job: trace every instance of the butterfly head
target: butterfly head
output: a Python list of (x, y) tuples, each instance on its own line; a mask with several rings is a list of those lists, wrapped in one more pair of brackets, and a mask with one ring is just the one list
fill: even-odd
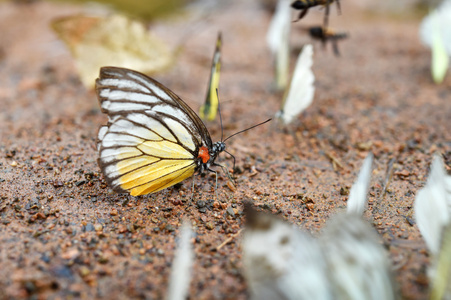
[(210, 155), (215, 158), (219, 153), (224, 151), (226, 148), (226, 146), (224, 142), (215, 142), (210, 150)]

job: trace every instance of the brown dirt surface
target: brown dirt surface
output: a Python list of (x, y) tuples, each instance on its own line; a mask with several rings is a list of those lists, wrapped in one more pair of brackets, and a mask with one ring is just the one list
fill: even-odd
[[(449, 128), (451, 112), (451, 75), (440, 85), (432, 84), (430, 73), (430, 51), (421, 44), (418, 37), (419, 18), (408, 5), (392, 7), (367, 1), (342, 1), (342, 15), (338, 16), (334, 6), (331, 11), (330, 26), (350, 33), (350, 38), (339, 43), (341, 57), (335, 57), (329, 46), (323, 50), (319, 42), (313, 41), (315, 49), (313, 70), (316, 77), (316, 92), (313, 104), (288, 128), (282, 128), (276, 120), (233, 138), (227, 142), (228, 149), (236, 158), (236, 191), (231, 190), (226, 176), (220, 172), (216, 200), (214, 190), (214, 176), (195, 176), (195, 194), (191, 203), (191, 178), (180, 185), (149, 196), (135, 197), (114, 193), (107, 187), (96, 161), (95, 140), (99, 126), (107, 121), (100, 111), (95, 93), (87, 90), (80, 83), (69, 51), (50, 29), (49, 22), (57, 17), (80, 12), (81, 7), (53, 2), (0, 2), (0, 105), (0, 298), (64, 299), (69, 298), (125, 299), (130, 298), (162, 298), (165, 294), (179, 226), (185, 217), (194, 224), (196, 235), (194, 240), (195, 258), (190, 294), (192, 299), (244, 299), (248, 296), (243, 276), (239, 238), (235, 238), (217, 251), (217, 246), (243, 228), (242, 201), (247, 200), (316, 234), (332, 214), (345, 207), (347, 198), (343, 191), (352, 185), (362, 161), (370, 150), (375, 154), (375, 160), (368, 207), (365, 216), (375, 227), (389, 250), (401, 296), (406, 299), (425, 299), (428, 285), (425, 269), (430, 260), (414, 220), (413, 204), (416, 192), (424, 185), (433, 153), (440, 152), (447, 158), (448, 170), (451, 158), (451, 134)], [(209, 17), (188, 33), (183, 20), (160, 22), (154, 26), (155, 33), (172, 45), (185, 38), (184, 49), (171, 70), (152, 76), (181, 96), (196, 112), (204, 99), (212, 52), (218, 29), (223, 33), (223, 52), (220, 89), (225, 136), (273, 116), (280, 106), (282, 94), (272, 91), (273, 76), (271, 58), (264, 41), (271, 14), (255, 1), (232, 1), (211, 11)], [(292, 24), (293, 66), (300, 46), (311, 41), (301, 28), (321, 23), (323, 11), (314, 9), (302, 21)], [(388, 164), (394, 159), (393, 177), (384, 198), (382, 194)], [(220, 122), (211, 122), (207, 124), (214, 141), (220, 139)], [(233, 160), (225, 154), (218, 161), (232, 168)], [(332, 157), (342, 165), (333, 164)]]

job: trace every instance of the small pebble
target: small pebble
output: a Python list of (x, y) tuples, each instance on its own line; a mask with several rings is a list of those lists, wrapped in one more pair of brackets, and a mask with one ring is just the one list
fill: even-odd
[(205, 225), (205, 227), (209, 230), (215, 229), (214, 228), (214, 224), (211, 222), (207, 222)]
[(349, 188), (345, 187), (341, 187), (340, 190), (340, 195), (346, 196), (349, 195)]

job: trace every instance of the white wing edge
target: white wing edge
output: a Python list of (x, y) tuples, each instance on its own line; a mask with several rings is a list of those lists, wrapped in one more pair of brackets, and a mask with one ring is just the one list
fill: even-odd
[(270, 24), (266, 38), (267, 44), (270, 50), (273, 54), (277, 53), (281, 45), (286, 37), (284, 37), (288, 29), (289, 34), (291, 20), (290, 7), (290, 0), (279, 0), (277, 4), (276, 9)]
[(443, 232), (443, 228), (449, 224), (451, 218), (450, 214), (451, 196), (450, 176), (447, 176), (441, 159), (439, 155), (435, 155), (431, 167), (429, 176), (425, 186), (421, 189), (417, 193), (414, 205), (415, 215), (418, 227), (423, 238), (430, 252), (435, 255), (438, 255), (440, 248)]
[(104, 125), (99, 128), (97, 139), (97, 151), (100, 151), (101, 146), (103, 138), (104, 138), (108, 130), (108, 126), (107, 126)]
[(362, 215), (365, 209), (370, 181), (371, 179), (372, 168), (373, 154), (369, 153), (365, 159), (363, 163), (358, 176), (350, 191), (348, 200), (347, 205), (347, 214), (355, 214)]
[(298, 58), (290, 85), (282, 106), (280, 115), (285, 125), (291, 123), (295, 117), (307, 108), (313, 101), (315, 89), (314, 85), (315, 77), (312, 71), (313, 59), (313, 46), (310, 44), (306, 44), (299, 55)]
[(189, 290), (189, 286), (191, 279), (191, 268), (193, 263), (194, 257), (193, 247), (191, 243), (191, 239), (193, 236), (193, 232), (190, 223), (185, 220), (180, 229), (179, 238), (180, 238), (178, 247), (175, 254), (172, 266), (166, 300), (184, 300), (187, 298)]
[(451, 55), (451, 0), (444, 0), (439, 6), (428, 14), (422, 21), (420, 25), (419, 33), (421, 42), (425, 45), (431, 48), (433, 47), (433, 39), (434, 33), (439, 34), (441, 39), (442, 39), (447, 52), (450, 57)]

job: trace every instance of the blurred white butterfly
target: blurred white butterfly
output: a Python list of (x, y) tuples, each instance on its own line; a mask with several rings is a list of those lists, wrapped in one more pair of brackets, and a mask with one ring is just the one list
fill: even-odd
[(431, 254), (431, 262), (428, 269), (428, 273), (430, 280), (431, 292), (430, 299), (451, 299), (451, 217), (451, 177), (445, 171), (442, 160), (439, 155), (435, 155), (432, 162), (429, 176), (426, 184), (422, 189), (418, 191), (415, 202), (415, 214), (418, 227), (422, 235)]
[(434, 300), (451, 299), (451, 224), (448, 224), (443, 230), (442, 239), (440, 249), (438, 256), (433, 257), (430, 267), (428, 269), (428, 274), (430, 278), (430, 298), (428, 299)]
[(357, 180), (352, 188), (348, 203), (348, 211), (337, 215), (329, 222), (319, 240), (314, 239), (308, 234), (272, 215), (254, 211), (247, 212), (246, 216), (247, 220), (246, 229), (243, 241), (243, 264), (245, 268), (245, 276), (249, 285), (252, 299), (371, 299), (375, 300), (384, 299), (390, 300), (396, 298), (391, 272), (391, 267), (385, 250), (379, 241), (376, 231), (362, 218), (362, 213), (366, 204), (371, 173), (372, 155), (370, 154), (364, 162)]
[(364, 161), (361, 168), (357, 178), (350, 191), (348, 200), (347, 205), (347, 210), (348, 214), (354, 213), (361, 216), (364, 212), (367, 201), (368, 191), (371, 178), (372, 166), (373, 156), (371, 152)]
[(267, 34), (267, 43), (269, 48), (275, 59), (276, 88), (283, 91), (288, 83), (289, 63), (289, 40), (291, 20), (290, 4), (290, 0), (279, 0)]
[(166, 296), (166, 300), (183, 300), (187, 298), (189, 290), (189, 286), (191, 279), (191, 268), (193, 263), (194, 257), (193, 244), (192, 246), (191, 240), (194, 235), (189, 221), (185, 220), (180, 228), (178, 248), (176, 249), (172, 265), (168, 288)]
[(418, 227), (424, 239), (429, 250), (433, 255), (437, 255), (439, 251), (443, 229), (446, 225), (450, 223), (451, 217), (450, 211), (451, 199), (451, 177), (447, 175), (440, 157), (436, 155), (433, 160), (429, 176), (426, 185), (417, 193), (414, 208)]
[(276, 115), (276, 117), (281, 118), (285, 125), (292, 122), (296, 116), (306, 109), (313, 101), (315, 89), (314, 84), (315, 77), (311, 68), (313, 64), (313, 48), (311, 44), (308, 44), (303, 47), (302, 51), (299, 55), (291, 82), (280, 110)]
[(431, 48), (432, 54), (431, 71), (434, 82), (441, 83), (443, 80), (449, 67), (449, 58), (451, 55), (451, 0), (445, 0), (433, 11), (429, 15), (425, 17), (420, 26), (420, 38), (423, 43)]
[(338, 214), (329, 221), (320, 239), (327, 260), (336, 299), (388, 299), (396, 299), (390, 263), (385, 250), (379, 241), (380, 240), (375, 229), (371, 227), (369, 223), (361, 218), (366, 206), (371, 177), (373, 156), (371, 152), (364, 161), (356, 181), (351, 188), (347, 205), (347, 213)]
[(244, 273), (250, 290), (251, 299), (265, 300), (278, 299), (333, 299), (329, 281), (326, 260), (317, 240), (312, 237), (307, 233), (277, 217), (270, 214), (257, 211), (248, 203), (245, 207), (246, 223), (242, 244)]

